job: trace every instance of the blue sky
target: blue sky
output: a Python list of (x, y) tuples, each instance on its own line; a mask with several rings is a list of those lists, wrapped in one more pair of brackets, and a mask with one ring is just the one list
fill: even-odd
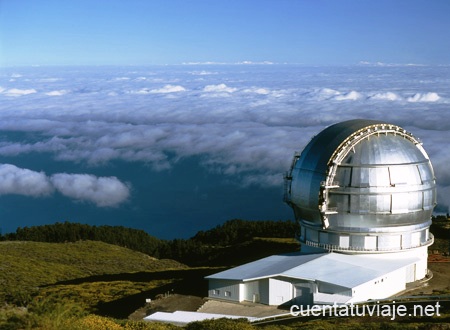
[(185, 62), (217, 62), (264, 61), (298, 63), (309, 65), (355, 64), (361, 61), (393, 63), (450, 64), (450, 1), (444, 0), (339, 0), (290, 0), (220, 1), (198, 0), (95, 0), (60, 1), (56, 0), (0, 0), (0, 66), (27, 65), (122, 65), (177, 64)]

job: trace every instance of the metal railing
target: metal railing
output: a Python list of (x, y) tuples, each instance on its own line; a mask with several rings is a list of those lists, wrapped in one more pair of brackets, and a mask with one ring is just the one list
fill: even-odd
[(312, 247), (321, 248), (329, 251), (330, 252), (336, 251), (341, 252), (360, 252), (360, 253), (364, 252), (368, 253), (375, 252), (391, 252), (402, 251), (416, 248), (433, 244), (434, 240), (434, 236), (430, 232), (428, 240), (412, 246), (402, 247), (393, 247), (389, 248), (389, 247), (385, 248), (381, 247), (371, 248), (367, 248), (355, 246), (344, 247), (337, 245), (316, 242), (308, 240), (300, 241), (305, 244)]

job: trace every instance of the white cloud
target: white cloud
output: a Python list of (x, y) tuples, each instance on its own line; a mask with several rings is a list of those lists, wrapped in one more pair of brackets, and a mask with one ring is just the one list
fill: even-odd
[(441, 98), (440, 97), (437, 93), (431, 92), (427, 92), (429, 93), (417, 93), (412, 96), (407, 98), (407, 101), (410, 102), (435, 102), (439, 100)]
[(234, 64), (243, 65), (272, 65), (276, 63), (269, 61), (240, 61), (242, 62), (237, 62)]
[(45, 93), (45, 95), (52, 96), (61, 96), (66, 94), (69, 92), (66, 90), (56, 90), (54, 91), (53, 91)]
[(55, 190), (68, 197), (77, 200), (90, 202), (95, 204), (99, 207), (109, 207), (119, 205), (129, 198), (130, 192), (128, 186), (115, 177), (98, 177), (86, 174), (73, 174), (61, 173), (55, 174), (49, 177), (44, 173), (18, 167), (11, 164), (0, 164), (0, 195), (5, 195), (12, 194), (36, 197), (41, 197), (51, 195)]
[(182, 65), (189, 65), (187, 66), (196, 65), (223, 65), (230, 64), (232, 63), (220, 62), (211, 61), (207, 61), (205, 62), (183, 62)]
[(265, 88), (258, 88), (253, 91), (257, 94), (263, 95), (267, 95), (270, 94), (270, 90)]
[(328, 100), (340, 95), (341, 93), (338, 91), (334, 89), (328, 88), (323, 88), (315, 89), (313, 90), (308, 92), (309, 97), (315, 100), (321, 101)]
[(214, 75), (219, 73), (212, 71), (200, 70), (202, 71), (195, 71), (189, 72), (193, 75), (203, 76), (208, 75)]
[(34, 89), (23, 89), (11, 88), (13, 89), (4, 90), (3, 93), (4, 95), (9, 96), (14, 96), (12, 97), (27, 95), (36, 93), (38, 92)]
[(261, 95), (267, 95), (271, 93), (271, 91), (270, 90), (266, 88), (256, 87), (251, 87), (253, 88), (249, 88), (242, 91), (248, 93), (253, 93)]
[(318, 91), (317, 91), (319, 95), (333, 96), (341, 94), (340, 93), (340, 92), (336, 90), (329, 88), (322, 88)]
[(157, 93), (155, 94), (161, 93), (165, 94), (166, 93), (170, 93), (183, 92), (187, 90), (182, 86), (176, 85), (172, 85), (168, 84), (163, 87), (158, 89), (154, 89), (149, 92), (152, 93)]
[(380, 92), (382, 93), (377, 93), (371, 96), (370, 95), (370, 99), (375, 100), (383, 100), (394, 101), (401, 100), (401, 97), (399, 96), (395, 93), (391, 92)]
[(135, 91), (130, 92), (133, 94), (163, 94), (174, 93), (183, 92), (187, 90), (182, 86), (176, 85), (172, 85), (168, 84), (161, 88), (155, 89), (145, 88)]
[(53, 187), (45, 174), (41, 172), (37, 172), (26, 169), (20, 168), (10, 164), (0, 164), (0, 195), (13, 194), (38, 197), (48, 195), (53, 192)]
[(255, 61), (243, 60), (245, 61), (231, 62), (217, 62), (213, 61), (199, 62), (183, 62), (182, 65), (272, 65), (277, 63), (270, 61)]
[(238, 89), (236, 88), (228, 87), (226, 84), (222, 83), (221, 84), (215, 85), (208, 85), (203, 88), (204, 93), (205, 92), (220, 93), (232, 93), (236, 91)]
[(338, 95), (334, 97), (334, 99), (339, 101), (352, 100), (358, 100), (362, 98), (362, 94), (356, 91), (351, 91), (347, 93), (342, 95)]
[(419, 67), (424, 66), (423, 64), (413, 63), (386, 63), (378, 61), (378, 62), (361, 61), (357, 64), (367, 66), (390, 67)]
[(60, 173), (52, 175), (50, 179), (55, 188), (62, 194), (72, 199), (91, 202), (100, 207), (109, 207), (118, 205), (128, 199), (130, 193), (127, 185), (123, 183), (115, 177), (98, 177), (86, 174), (72, 174)]

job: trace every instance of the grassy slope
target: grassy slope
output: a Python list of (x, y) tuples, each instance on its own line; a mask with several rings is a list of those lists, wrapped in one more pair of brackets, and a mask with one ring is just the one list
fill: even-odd
[[(173, 260), (158, 260), (141, 253), (117, 246), (95, 241), (81, 241), (74, 243), (0, 242), (0, 301), (6, 300), (20, 306), (28, 306), (38, 301), (74, 303), (88, 311), (120, 318), (125, 318), (136, 309), (142, 306), (146, 298), (154, 298), (159, 294), (171, 291), (182, 294), (204, 296), (207, 291), (207, 281), (204, 280), (204, 276), (223, 270), (223, 268), (189, 268)], [(299, 245), (290, 239), (255, 239), (249, 242), (221, 249), (220, 253), (211, 260), (211, 266), (236, 265), (270, 255), (295, 250)]]
[(141, 253), (124, 248), (100, 242), (86, 241), (81, 241), (74, 243), (51, 243), (29, 242), (15, 242), (0, 242), (0, 298), (11, 292), (19, 290), (27, 291), (35, 287), (94, 275), (128, 273), (144, 271), (154, 271), (158, 270), (184, 268), (182, 264), (172, 260), (158, 260)]
[[(52, 301), (68, 303), (72, 302), (89, 312), (125, 319), (132, 311), (143, 305), (145, 298), (153, 298), (159, 293), (170, 292), (193, 295), (206, 293), (204, 276), (221, 270), (207, 267), (203, 268), (188, 268), (174, 260), (158, 260), (138, 252), (101, 242), (82, 241), (74, 243), (4, 242), (0, 242), (0, 300), (15, 290), (25, 290), (34, 291), (37, 295), (33, 303), (35, 314), (44, 315), (36, 310), (36, 301)], [(294, 251), (298, 249), (298, 243), (290, 239), (267, 239), (255, 238), (251, 241), (221, 249), (211, 260), (210, 266), (236, 265), (276, 253)], [(31, 289), (41, 287), (39, 293)], [(2, 322), (2, 314), (0, 309), (0, 329)], [(318, 328), (328, 328), (321, 323)], [(336, 325), (331, 321), (330, 328)]]

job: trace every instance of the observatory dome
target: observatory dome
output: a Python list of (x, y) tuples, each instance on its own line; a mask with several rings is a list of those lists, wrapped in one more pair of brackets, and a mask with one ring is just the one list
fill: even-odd
[(313, 138), (300, 154), (295, 155), (291, 167), (286, 176), (286, 189), (285, 200), (293, 208), (296, 219), (301, 223), (300, 242), (316, 246), (336, 246), (342, 249), (368, 251), (401, 250), (431, 244), (432, 238), (428, 231), (431, 221), (431, 215), (436, 202), (436, 189), (434, 173), (430, 160), (418, 139), (401, 127), (391, 124), (377, 121), (356, 119), (335, 124), (325, 129)]

